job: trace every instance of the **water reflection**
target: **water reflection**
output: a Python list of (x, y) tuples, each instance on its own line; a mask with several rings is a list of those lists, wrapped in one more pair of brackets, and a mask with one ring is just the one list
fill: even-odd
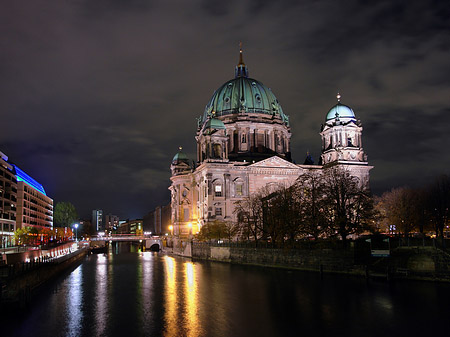
[(95, 328), (96, 336), (100, 336), (104, 335), (107, 326), (108, 312), (108, 299), (109, 301), (108, 292), (108, 259), (106, 254), (102, 255), (97, 255), (96, 268), (96, 278), (95, 307), (94, 311), (95, 323)]
[(153, 319), (153, 305), (152, 286), (153, 266), (154, 258), (151, 252), (145, 252), (141, 254), (141, 260), (139, 278), (141, 280), (140, 285), (140, 289), (139, 296), (141, 299), (144, 327), (144, 331), (148, 331), (151, 327), (151, 323)]
[(176, 282), (176, 260), (172, 257), (166, 256), (164, 257), (165, 267), (165, 281), (166, 279), (165, 288), (165, 326), (165, 332), (167, 336), (177, 336), (177, 314), (176, 310), (177, 306), (177, 293), (175, 288)]
[(194, 266), (192, 262), (185, 262), (185, 278), (184, 276), (185, 283), (185, 302), (186, 300), (185, 309), (185, 321), (187, 333), (187, 336), (197, 336), (201, 334), (199, 323), (198, 314), (197, 282), (195, 272)]
[(116, 255), (91, 255), (77, 268), (57, 282), (49, 285), (32, 307), (4, 320), (5, 315), (0, 315), (1, 334), (7, 336), (184, 336), (320, 336), (427, 336), (430, 332), (426, 323), (433, 322), (435, 328), (443, 329), (450, 312), (450, 284), (416, 283), (373, 283), (366, 280), (325, 275), (322, 280), (317, 273), (298, 273), (279, 270), (203, 262), (193, 262), (187, 259), (165, 256), (151, 252), (133, 253), (127, 251)]
[(83, 270), (82, 266), (80, 266), (74, 270), (70, 276), (68, 286), (69, 284), (66, 301), (67, 299), (68, 327), (68, 336), (78, 336), (80, 324), (83, 317), (82, 306), (82, 293), (83, 289), (82, 284), (82, 278)]

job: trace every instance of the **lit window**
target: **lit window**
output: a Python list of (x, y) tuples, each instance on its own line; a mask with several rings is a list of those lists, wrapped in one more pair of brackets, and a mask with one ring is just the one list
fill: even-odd
[(220, 185), (215, 185), (215, 196), (217, 197), (221, 197), (222, 195), (222, 186)]
[(236, 187), (236, 195), (238, 196), (242, 196), (243, 194), (243, 185), (241, 184), (237, 184)]

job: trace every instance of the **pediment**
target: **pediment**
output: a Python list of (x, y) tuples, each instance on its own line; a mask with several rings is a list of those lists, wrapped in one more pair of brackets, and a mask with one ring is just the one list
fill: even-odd
[(298, 169), (298, 166), (292, 163), (277, 156), (274, 156), (267, 159), (260, 161), (249, 166), (249, 167), (262, 168), (283, 168)]

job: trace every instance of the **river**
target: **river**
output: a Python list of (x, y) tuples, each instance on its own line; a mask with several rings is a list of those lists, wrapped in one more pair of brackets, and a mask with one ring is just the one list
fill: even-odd
[(17, 313), (1, 313), (0, 336), (229, 336), (426, 336), (441, 331), (450, 331), (446, 321), (450, 315), (450, 285), (443, 283), (421, 282), (401, 282), (389, 283), (368, 281), (359, 278), (325, 274), (322, 279), (318, 273), (313, 273), (199, 261), (164, 255), (160, 253), (136, 251), (133, 245), (113, 246), (108, 254), (95, 254), (87, 256), (83, 262), (57, 279), (40, 288), (34, 295), (31, 306)]

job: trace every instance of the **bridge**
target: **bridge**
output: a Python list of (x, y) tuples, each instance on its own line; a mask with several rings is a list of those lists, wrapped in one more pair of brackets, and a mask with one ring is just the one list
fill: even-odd
[(114, 234), (106, 236), (95, 236), (90, 238), (90, 241), (106, 244), (104, 243), (109, 242), (141, 242), (145, 244), (145, 249), (156, 250), (161, 250), (162, 246), (162, 241), (159, 237), (155, 237), (150, 235), (143, 235)]

